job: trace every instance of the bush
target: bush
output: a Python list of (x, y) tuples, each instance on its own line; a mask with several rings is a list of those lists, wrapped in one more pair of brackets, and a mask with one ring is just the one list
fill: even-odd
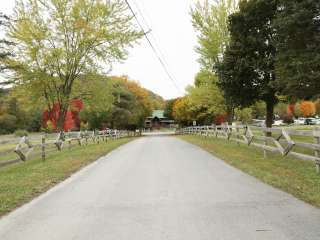
[(246, 124), (252, 122), (252, 117), (253, 119), (252, 113), (252, 109), (250, 108), (242, 108), (244, 109), (237, 108), (236, 110), (235, 108), (235, 113), (237, 120), (243, 122), (241, 123)]
[(294, 109), (294, 115), (297, 119), (297, 117), (302, 117), (303, 115), (300, 107), (300, 103), (296, 103)]
[(42, 115), (41, 111), (38, 111), (38, 110), (28, 114), (27, 124), (26, 126), (26, 130), (30, 132), (37, 132), (41, 129), (42, 121)]
[(287, 119), (288, 113), (288, 104), (281, 102), (279, 103), (275, 106), (274, 113), (277, 114), (283, 121), (286, 117)]
[(14, 134), (15, 136), (19, 137), (28, 136), (28, 134), (29, 134), (27, 130), (19, 129), (15, 131)]
[(17, 118), (13, 115), (5, 113), (0, 116), (0, 134), (5, 134), (14, 132), (14, 131), (16, 128)]
[(282, 118), (284, 123), (290, 124), (294, 122), (293, 117), (293, 115), (289, 114), (287, 114), (282, 117), (284, 118)]
[(81, 122), (80, 126), (80, 130), (85, 131), (83, 130), (88, 130), (89, 128), (89, 124), (84, 122)]

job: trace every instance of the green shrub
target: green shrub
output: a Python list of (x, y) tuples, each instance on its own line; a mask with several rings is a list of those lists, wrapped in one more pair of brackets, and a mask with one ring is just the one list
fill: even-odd
[(252, 121), (253, 116), (252, 115), (252, 109), (250, 108), (242, 108), (244, 109), (237, 108), (236, 110), (235, 108), (235, 113), (237, 120), (242, 122), (244, 124), (251, 123)]
[(1, 134), (13, 133), (16, 128), (17, 118), (13, 115), (5, 113), (5, 114), (0, 115), (0, 124)]
[(80, 130), (85, 131), (83, 130), (88, 130), (89, 128), (89, 124), (84, 122), (81, 122), (80, 126)]
[(15, 131), (14, 134), (15, 136), (19, 137), (28, 136), (28, 134), (29, 134), (27, 130), (19, 129)]

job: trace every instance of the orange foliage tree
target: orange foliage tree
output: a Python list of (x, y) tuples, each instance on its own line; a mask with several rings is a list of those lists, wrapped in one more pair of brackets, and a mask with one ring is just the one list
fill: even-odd
[(316, 112), (315, 104), (311, 101), (304, 101), (300, 103), (300, 109), (304, 117), (308, 117), (313, 116)]

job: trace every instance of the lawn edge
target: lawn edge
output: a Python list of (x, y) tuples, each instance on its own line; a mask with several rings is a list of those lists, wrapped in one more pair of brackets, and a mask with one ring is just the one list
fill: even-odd
[(68, 174), (67, 174), (57, 181), (54, 182), (46, 187), (37, 192), (34, 192), (30, 198), (24, 199), (26, 200), (20, 202), (18, 205), (6, 212), (2, 213), (0, 213), (0, 220), (10, 215), (14, 214), (15, 211), (19, 209), (23, 210), (23, 208), (27, 208), (29, 204), (30, 204), (35, 201), (39, 201), (41, 198), (50, 193), (52, 192), (50, 191), (55, 191), (64, 185), (67, 181), (71, 181), (74, 176), (81, 173), (81, 172), (86, 171), (94, 165), (101, 159), (112, 153), (114, 151), (139, 138), (140, 137), (131, 137), (129, 138), (125, 138), (129, 140), (129, 141), (121, 144), (111, 149), (105, 153), (102, 154), (95, 159), (94, 160), (82, 163), (80, 167), (74, 171)]

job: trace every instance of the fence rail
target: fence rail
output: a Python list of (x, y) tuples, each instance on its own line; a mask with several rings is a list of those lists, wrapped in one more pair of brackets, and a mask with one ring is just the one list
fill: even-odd
[(298, 130), (283, 128), (271, 128), (242, 125), (222, 125), (216, 126), (197, 126), (184, 128), (177, 130), (177, 134), (200, 135), (200, 136), (222, 138), (244, 144), (254, 146), (262, 149), (265, 157), (266, 157), (268, 151), (281, 154), (284, 157), (289, 155), (302, 160), (314, 162), (318, 173), (320, 172), (320, 128), (315, 128), (312, 130)]
[(132, 137), (140, 135), (138, 132), (122, 130), (107, 130), (103, 131), (88, 131), (66, 132), (62, 132), (54, 134), (40, 134), (36, 136), (24, 136), (20, 138), (9, 138), (0, 140), (0, 168), (9, 165), (29, 160), (35, 157), (40, 157), (44, 162), (48, 155), (54, 152), (61, 151), (65, 148), (70, 149), (75, 146), (84, 146), (93, 143), (98, 144), (101, 142), (106, 142), (110, 140), (128, 137)]

